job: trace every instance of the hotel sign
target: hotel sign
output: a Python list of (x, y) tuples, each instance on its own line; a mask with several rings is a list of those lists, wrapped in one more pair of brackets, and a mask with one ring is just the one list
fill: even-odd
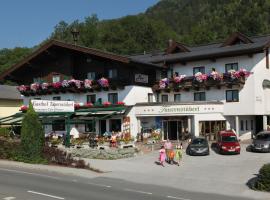
[(181, 115), (185, 114), (190, 115), (198, 114), (211, 113), (223, 113), (223, 104), (199, 104), (197, 105), (161, 105), (141, 106), (137, 106), (135, 111), (137, 116), (162, 116), (177, 115)]
[(142, 74), (135, 74), (135, 82), (144, 83), (148, 83), (148, 75)]
[(59, 101), (41, 100), (31, 100), (33, 107), (36, 112), (74, 112), (74, 101)]

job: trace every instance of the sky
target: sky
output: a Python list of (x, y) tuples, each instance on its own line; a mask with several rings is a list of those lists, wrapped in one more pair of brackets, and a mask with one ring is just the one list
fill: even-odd
[(0, 48), (29, 47), (31, 47), (38, 44), (50, 36), (53, 31), (55, 26), (62, 20), (63, 20), (69, 23), (77, 19), (81, 22), (84, 18), (93, 14), (96, 14), (100, 20), (105, 19), (113, 19), (128, 15), (134, 15), (145, 11), (149, 7), (157, 3), (159, 0), (0, 0)]

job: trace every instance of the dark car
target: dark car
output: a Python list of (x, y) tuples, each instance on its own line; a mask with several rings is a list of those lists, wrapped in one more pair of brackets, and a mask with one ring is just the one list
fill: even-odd
[(187, 153), (190, 155), (209, 155), (210, 151), (209, 150), (209, 146), (208, 141), (204, 138), (200, 137), (197, 137), (193, 138), (191, 142), (188, 146), (187, 149)]
[(220, 154), (240, 154), (241, 149), (240, 144), (235, 133), (233, 131), (229, 130), (225, 131), (220, 131), (217, 136), (217, 149)]
[(251, 145), (251, 150), (257, 152), (270, 152), (270, 131), (261, 131), (263, 132), (259, 132), (255, 137), (255, 139), (253, 139), (253, 141)]

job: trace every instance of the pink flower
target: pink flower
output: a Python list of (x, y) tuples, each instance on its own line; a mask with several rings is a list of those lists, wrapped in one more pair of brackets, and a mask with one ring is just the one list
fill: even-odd
[(109, 87), (109, 83), (108, 79), (107, 79), (103, 77), (102, 78), (98, 80), (99, 85), (102, 87)]
[(48, 83), (42, 83), (41, 86), (42, 89), (44, 90), (48, 89), (49, 85)]
[(20, 92), (24, 92), (28, 90), (28, 87), (24, 85), (20, 85), (22, 86), (18, 86), (17, 88)]
[(40, 84), (38, 83), (33, 83), (30, 85), (30, 89), (35, 92), (40, 88)]
[(168, 85), (169, 83), (169, 79), (168, 78), (164, 78), (159, 81), (159, 86), (161, 89), (165, 89)]
[(93, 107), (93, 104), (91, 103), (87, 103), (86, 102), (85, 107), (89, 107), (87, 108), (92, 107)]
[(219, 72), (213, 71), (211, 72), (209, 77), (212, 77), (213, 80), (221, 80), (222, 78), (222, 76), (218, 73)]
[(79, 109), (81, 107), (79, 103), (75, 103), (74, 106), (75, 109)]
[(66, 88), (64, 87), (69, 87), (69, 82), (67, 80), (63, 80), (61, 84), (62, 84), (62, 87)]
[(187, 76), (185, 75), (182, 75), (174, 77), (174, 79), (173, 79), (175, 83), (179, 83)]
[(202, 81), (207, 80), (208, 77), (207, 74), (202, 74), (201, 72), (197, 72), (194, 76), (195, 80), (199, 82), (204, 82)]
[(28, 107), (24, 105), (23, 104), (20, 108), (20, 111), (24, 112), (22, 111), (27, 111)]
[(54, 82), (56, 83), (52, 83), (52, 87), (55, 89), (57, 89), (61, 88), (62, 84), (61, 82)]
[(251, 72), (250, 72), (243, 68), (242, 68), (238, 71), (239, 73), (239, 75), (246, 78), (250, 76)]
[(88, 89), (91, 89), (92, 87), (93, 81), (88, 79), (85, 79), (84, 82), (84, 87)]

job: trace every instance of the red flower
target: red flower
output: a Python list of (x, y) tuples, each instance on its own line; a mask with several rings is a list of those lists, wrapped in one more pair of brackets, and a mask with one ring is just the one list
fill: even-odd
[(111, 102), (104, 102), (103, 105), (106, 106), (110, 106), (111, 104)]
[(27, 111), (28, 107), (24, 105), (23, 104), (20, 108), (20, 111), (25, 112), (23, 111)]
[(87, 103), (86, 102), (85, 107), (90, 108), (88, 107), (93, 107), (93, 104), (91, 103)]
[(125, 105), (125, 103), (121, 101), (117, 102), (117, 105)]
[(79, 109), (81, 107), (79, 103), (75, 103), (74, 106), (75, 109)]

